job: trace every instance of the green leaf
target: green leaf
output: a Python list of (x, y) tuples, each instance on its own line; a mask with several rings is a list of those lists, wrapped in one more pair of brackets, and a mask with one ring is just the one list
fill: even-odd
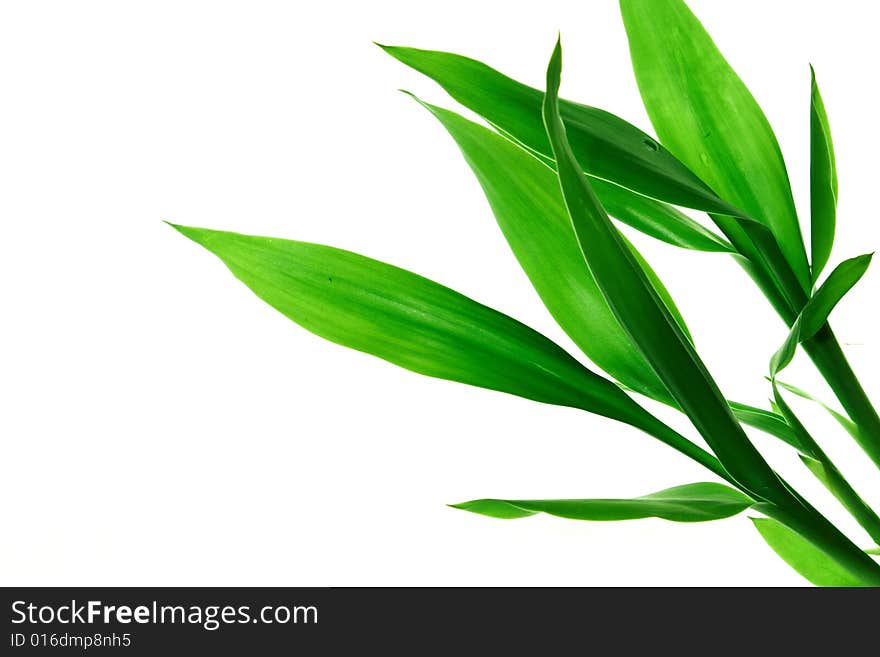
[(835, 156), (827, 113), (816, 81), (815, 72), (811, 65), (811, 105), (810, 109), (811, 149), (810, 174), (811, 190), (811, 256), (813, 281), (816, 281), (829, 258), (834, 239), (838, 193), (838, 183)]
[[(451, 111), (422, 103), (443, 125), (456, 142), (482, 187), (499, 225), (514, 254), (552, 316), (577, 345), (596, 365), (630, 389), (671, 404), (668, 392), (624, 332), (584, 263), (553, 170), (509, 140)], [(683, 327), (684, 322), (659, 280), (643, 260), (636, 256), (655, 288)]]
[[(593, 176), (592, 180), (597, 193), (610, 214), (615, 218), (650, 236), (673, 245), (694, 250), (713, 252), (734, 252), (733, 246), (682, 212), (667, 204), (646, 196), (631, 191), (617, 184)], [(405, 92), (436, 114), (438, 110), (442, 113), (457, 116), (453, 113), (431, 105), (422, 101), (409, 92)], [(538, 159), (549, 167), (553, 167), (553, 161), (540, 154), (529, 151)], [(485, 130), (497, 138), (498, 134)], [(540, 113), (535, 116), (540, 121)], [(484, 130), (480, 125), (472, 124)], [(458, 117), (460, 121), (465, 119)]]
[(862, 277), (870, 265), (873, 254), (866, 254), (843, 261), (835, 268), (822, 285), (818, 288), (800, 314), (801, 318), (801, 340), (806, 340), (814, 336), (826, 322), (831, 312), (845, 295)]
[(878, 548), (869, 548), (864, 551), (868, 554), (880, 556), (880, 547), (876, 547)]
[(793, 411), (781, 394), (775, 379), (771, 379), (774, 401), (774, 407), (778, 409), (794, 437), (792, 444), (799, 452), (800, 459), (812, 474), (824, 485), (875, 541), (880, 540), (880, 519), (870, 506), (863, 500), (822, 449)]
[(771, 358), (769, 367), (771, 379), (774, 379), (777, 374), (790, 364), (794, 357), (800, 338), (800, 315), (792, 327), (784, 342)]
[(555, 343), (516, 320), (416, 274), (347, 251), (316, 244), (181, 226), (172, 227), (219, 257), (233, 274), (265, 302), (305, 329), (335, 343), (373, 355), (417, 373), (504, 392), (540, 402), (578, 408), (624, 422), (642, 430), (697, 461), (722, 478), (730, 477), (715, 457), (671, 429), (632, 400), (619, 386), (587, 369)]
[(862, 439), (860, 433), (856, 424), (850, 419), (820, 399), (804, 390), (782, 381), (776, 380), (776, 384), (780, 387), (802, 398), (813, 402), (819, 405), (827, 411), (841, 426), (844, 430), (861, 445)]
[[(623, 120), (603, 110), (563, 100), (560, 107), (575, 154), (590, 176), (600, 178), (652, 198), (676, 205), (707, 211), (734, 214), (737, 210), (720, 199), (695, 175), (650, 136)], [(552, 158), (552, 152), (544, 130), (541, 111), (543, 93), (512, 79), (476, 60), (450, 53), (403, 47), (380, 45), (388, 54), (437, 82), (452, 98), (484, 118), (501, 132), (542, 156)]]
[(180, 226), (174, 228), (219, 257), (237, 277), (261, 299), (304, 328), (328, 340), (373, 355), (421, 374), (496, 390), (547, 403), (575, 407), (628, 422), (638, 421), (644, 411), (613, 383), (589, 371), (556, 344), (518, 321), (418, 275), (350, 252), (316, 244)]
[[(727, 241), (673, 206), (650, 197), (635, 193), (617, 184), (594, 176), (590, 176), (591, 184), (610, 216), (656, 239), (681, 248), (709, 252), (737, 253), (736, 249)], [(551, 158), (531, 150), (517, 142), (541, 161), (555, 170), (555, 163)], [(427, 107), (427, 104), (420, 100), (415, 95), (404, 91)], [(507, 132), (500, 133), (515, 141)]]
[(730, 487), (716, 483), (694, 483), (631, 499), (514, 500), (482, 499), (451, 505), (452, 507), (500, 519), (515, 519), (542, 513), (570, 519), (594, 521), (618, 521), (653, 517), (678, 522), (699, 522), (717, 520), (733, 516), (750, 507), (754, 503), (751, 498)]
[(814, 585), (828, 587), (852, 587), (863, 586), (862, 582), (840, 566), (818, 547), (778, 521), (768, 518), (751, 518), (754, 525), (767, 544), (793, 569)]
[(800, 441), (782, 416), (777, 413), (735, 402), (729, 401), (730, 406), (736, 418), (741, 422), (760, 430), (781, 440), (798, 450), (803, 450)]
[(870, 264), (873, 254), (866, 254), (849, 259), (839, 264), (812, 296), (799, 314), (783, 344), (771, 358), (770, 373), (772, 379), (789, 364), (793, 358), (798, 344), (813, 337), (826, 323), (831, 312), (845, 295), (862, 277)]
[(763, 112), (749, 91), (721, 54), (699, 21), (681, 0), (621, 0), (620, 5), (637, 82), (647, 111), (661, 142), (723, 199), (770, 228), (804, 291), (811, 289), (811, 278), (785, 164), (777, 140)]
[(566, 129), (558, 111), (558, 94), (561, 70), (561, 46), (558, 42), (548, 67), (544, 115), (547, 131), (557, 162), (559, 182), (573, 228), (585, 261), (614, 314), (680, 407), (688, 416), (733, 478), (751, 491), (767, 499), (789, 499), (790, 494), (751, 443), (690, 342), (673, 319), (602, 207), (567, 142)]

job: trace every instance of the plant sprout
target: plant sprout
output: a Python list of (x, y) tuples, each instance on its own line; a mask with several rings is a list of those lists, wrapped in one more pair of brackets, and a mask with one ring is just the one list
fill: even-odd
[[(435, 81), (457, 102), (486, 121), (480, 125), (454, 112), (416, 99), (449, 132), (483, 189), (503, 235), (552, 317), (600, 372), (589, 369), (554, 342), (516, 320), (416, 274), (356, 254), (322, 245), (181, 226), (173, 227), (220, 258), (257, 296), (309, 331), (341, 345), (369, 353), (415, 372), (598, 414), (641, 430), (704, 466), (718, 481), (693, 483), (630, 499), (507, 500), (487, 498), (451, 506), (495, 518), (512, 519), (543, 513), (571, 519), (608, 521), (653, 517), (679, 522), (715, 521), (751, 509), (758, 533), (783, 560), (813, 584), (827, 586), (879, 586), (880, 566), (872, 557), (880, 543), (880, 518), (859, 495), (792, 410), (783, 393), (816, 399), (778, 378), (801, 346), (834, 392), (844, 412), (825, 406), (880, 468), (880, 419), (844, 356), (827, 320), (831, 311), (868, 269), (870, 254), (843, 261), (822, 280), (833, 246), (838, 190), (835, 159), (827, 115), (813, 71), (810, 98), (810, 247), (808, 256), (780, 148), (763, 111), (682, 0), (620, 0), (637, 83), (657, 140), (610, 112), (561, 99), (562, 48), (559, 41), (552, 53), (544, 91), (528, 87), (477, 61), (456, 54), (380, 45), (391, 56)], [(726, 399), (705, 365), (679, 311), (655, 272), (614, 224), (618, 221), (676, 247), (732, 255), (790, 329), (786, 340), (769, 360), (767, 376), (773, 400), (770, 411)], [(743, 425), (751, 426), (787, 443), (869, 535), (876, 547), (860, 548), (779, 475), (753, 444)], [(659, 419), (637, 402), (639, 394), (684, 413), (708, 446), (706, 450)], [(678, 208), (706, 213), (710, 221), (701, 224)]]

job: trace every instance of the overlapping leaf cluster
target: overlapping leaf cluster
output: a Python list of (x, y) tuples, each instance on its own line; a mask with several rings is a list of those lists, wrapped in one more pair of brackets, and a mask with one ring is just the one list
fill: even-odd
[[(531, 500), (482, 499), (453, 506), (497, 518), (519, 518), (541, 513), (582, 520), (617, 520), (652, 517), (689, 523), (724, 518), (749, 508), (764, 515), (753, 519), (760, 534), (783, 559), (813, 583), (824, 585), (880, 585), (880, 566), (784, 481), (764, 458), (742, 427), (747, 424), (791, 444), (807, 467), (847, 508), (875, 542), (880, 544), (880, 521), (795, 415), (780, 391), (808, 394), (776, 379), (801, 344), (838, 396), (846, 414), (829, 409), (876, 463), (880, 466), (880, 421), (847, 363), (827, 323), (829, 312), (867, 270), (869, 255), (844, 261), (817, 287), (833, 245), (838, 186), (828, 118), (813, 74), (811, 93), (811, 227), (808, 258), (782, 154), (766, 116), (690, 10), (679, 0), (620, 0), (637, 82), (658, 140), (607, 111), (559, 99), (563, 52), (559, 43), (552, 53), (544, 91), (528, 87), (477, 61), (450, 53), (381, 45), (388, 54), (437, 82), (453, 99), (485, 120), (485, 126), (444, 108), (416, 99), (449, 132), (482, 188), (504, 237), (551, 315), (600, 372), (591, 370), (549, 339), (512, 318), (413, 273), (329, 246), (179, 226), (178, 230), (215, 254), (260, 298), (308, 330), (333, 342), (381, 357), (415, 372), (595, 413), (636, 427), (703, 465), (725, 483), (695, 483), (631, 499)], [(769, 363), (773, 408), (766, 410), (727, 400), (704, 364), (681, 315), (661, 281), (613, 219), (676, 247), (733, 255), (789, 327), (788, 337)], [(686, 415), (709, 447), (707, 451), (663, 422), (637, 402), (633, 392), (669, 405)], [(706, 213), (711, 229), (679, 208)]]

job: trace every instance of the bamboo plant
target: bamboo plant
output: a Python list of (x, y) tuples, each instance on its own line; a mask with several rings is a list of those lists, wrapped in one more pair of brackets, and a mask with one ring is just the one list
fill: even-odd
[[(558, 345), (516, 320), (416, 274), (330, 246), (181, 226), (173, 227), (220, 258), (257, 296), (309, 331), (344, 346), (367, 352), (415, 372), (598, 414), (639, 429), (706, 467), (717, 481), (693, 483), (631, 499), (506, 500), (486, 498), (452, 506), (495, 518), (514, 519), (542, 513), (578, 520), (618, 520), (653, 517), (680, 522), (717, 520), (751, 509), (756, 530), (783, 560), (813, 584), (828, 586), (879, 586), (880, 566), (872, 556), (880, 543), (880, 517), (859, 495), (788, 405), (784, 394), (809, 395), (777, 378), (801, 346), (834, 392), (844, 412), (825, 406), (880, 468), (880, 421), (827, 322), (832, 309), (867, 270), (870, 255), (845, 260), (823, 279), (834, 239), (838, 184), (829, 122), (814, 74), (810, 94), (810, 248), (807, 254), (781, 150), (763, 111), (682, 0), (620, 0), (637, 83), (657, 139), (604, 110), (559, 98), (563, 51), (557, 42), (548, 66), (545, 90), (528, 87), (477, 61), (456, 54), (380, 45), (391, 56), (435, 81), (458, 103), (484, 119), (485, 125), (416, 99), (449, 132), (483, 189), (503, 235), (551, 315), (600, 373), (588, 368)], [(732, 255), (758, 287), (790, 331), (764, 373), (773, 402), (769, 411), (726, 399), (703, 362), (683, 318), (655, 272), (619, 230), (615, 220), (677, 247)], [(773, 469), (746, 434), (745, 424), (790, 444), (807, 468), (855, 518), (875, 545), (865, 549), (846, 536)], [(709, 449), (671, 428), (644, 407), (638, 396), (661, 402), (685, 414)], [(702, 224), (678, 208), (708, 215)]]

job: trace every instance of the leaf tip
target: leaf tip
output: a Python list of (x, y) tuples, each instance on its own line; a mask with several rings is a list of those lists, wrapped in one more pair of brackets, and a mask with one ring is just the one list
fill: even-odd
[(407, 47), (384, 44), (374, 40), (372, 43), (393, 58), (408, 66), (412, 66), (411, 62), (413, 53), (415, 49)]
[(408, 90), (402, 88), (397, 90), (413, 100), (443, 122), (444, 120), (444, 116), (452, 113), (442, 108), (427, 102)]
[(528, 510), (520, 507), (510, 501), (486, 498), (487, 499), (478, 499), (456, 504), (448, 504), (449, 507), (481, 515), (498, 519), (517, 519), (535, 515), (535, 511)]
[(415, 94), (407, 89), (399, 88), (398, 91), (403, 94), (407, 96), (426, 109), (431, 112), (435, 114), (436, 107), (424, 101)]
[(373, 44), (385, 52), (393, 57), (397, 57), (397, 51), (400, 49), (397, 47), (381, 43), (377, 41), (372, 41)]
[(447, 507), (455, 509), (483, 515), (481, 507), (487, 500), (470, 500), (465, 502), (445, 504)]
[(812, 457), (802, 453), (798, 453), (797, 456), (801, 461), (807, 468), (812, 470), (817, 467), (822, 468), (824, 467), (821, 462), (816, 459)]
[(163, 220), (166, 224), (184, 236), (196, 243), (207, 248), (207, 242), (210, 235), (216, 232), (208, 229), (180, 225)]
[(543, 109), (545, 124), (557, 105), (558, 101), (558, 93), (561, 82), (562, 54), (561, 37), (561, 33), (557, 39), (548, 64), (546, 72), (546, 90)]
[(189, 233), (196, 230), (195, 228), (178, 224), (176, 224), (166, 220), (162, 220), (163, 223), (172, 228), (178, 232), (186, 236), (189, 236)]
[(549, 77), (552, 73), (558, 89), (559, 79), (561, 75), (562, 59), (562, 52), (561, 33), (558, 33), (556, 42), (555, 42), (548, 68), (548, 87), (549, 85)]

